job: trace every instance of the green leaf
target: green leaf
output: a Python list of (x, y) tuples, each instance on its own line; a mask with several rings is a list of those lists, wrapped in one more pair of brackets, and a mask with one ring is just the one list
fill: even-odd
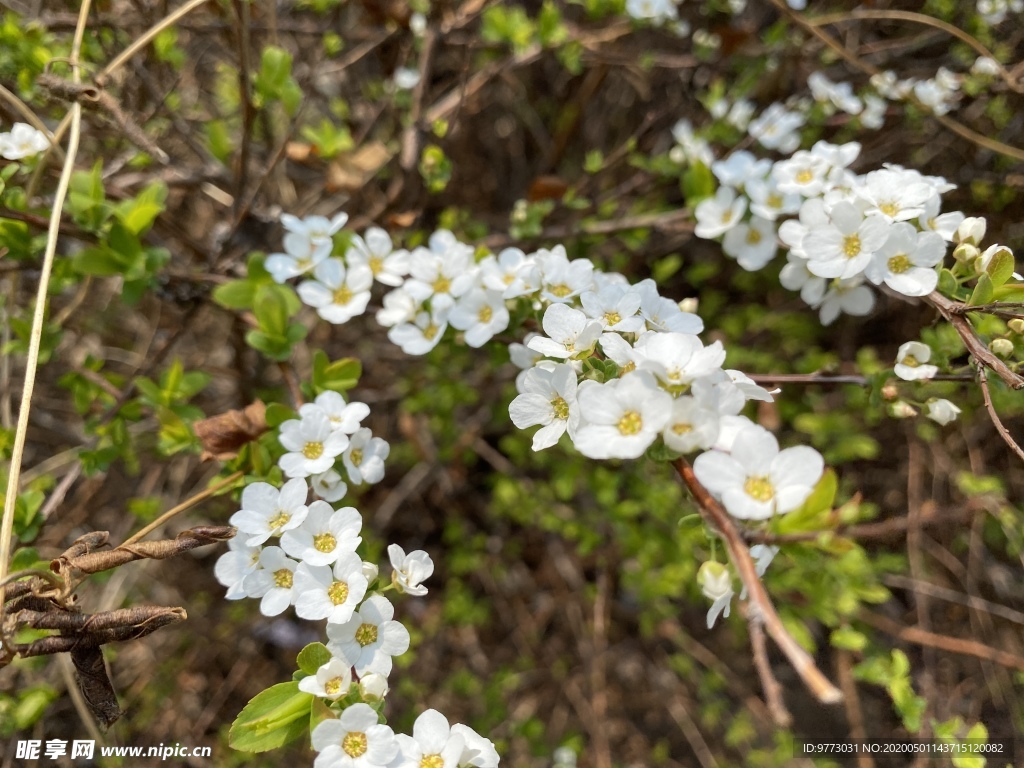
[(311, 713), (309, 727), (311, 733), (321, 722), (330, 719), (336, 719), (338, 715), (319, 698), (315, 698), (311, 707)]
[(238, 310), (251, 309), (255, 298), (257, 287), (256, 283), (249, 280), (235, 280), (221, 285), (214, 289), (212, 296), (215, 302), (228, 309)]
[(298, 738), (307, 731), (313, 695), (299, 691), (297, 682), (292, 681), (275, 685), (254, 697), (236, 718), (229, 731), (229, 745), (235, 749), (247, 752), (262, 752), (278, 748)]
[(1007, 282), (1014, 272), (1015, 266), (1013, 253), (1007, 248), (1000, 248), (994, 255), (986, 268), (986, 272), (989, 276), (994, 287), (1000, 286)]
[(701, 162), (696, 162), (688, 166), (683, 174), (681, 184), (683, 193), (686, 199), (686, 204), (692, 209), (702, 200), (715, 194), (715, 180), (709, 168)]
[(265, 414), (265, 419), (268, 426), (272, 428), (276, 428), (285, 421), (296, 418), (296, 412), (280, 403), (272, 403), (267, 406)]
[(104, 277), (124, 274), (128, 266), (121, 258), (119, 254), (105, 247), (91, 247), (78, 252), (72, 258), (72, 263), (76, 271), (84, 275)]
[(994, 285), (988, 273), (982, 273), (979, 278), (972, 294), (967, 303), (970, 306), (977, 306), (990, 303), (994, 297)]
[(272, 286), (263, 285), (258, 288), (255, 295), (253, 309), (262, 331), (270, 336), (284, 337), (288, 328), (288, 309), (286, 301), (278, 291)]
[(958, 287), (957, 280), (949, 269), (943, 268), (939, 272), (938, 289), (942, 294), (949, 296), (953, 296)]
[(297, 663), (300, 670), (308, 675), (314, 675), (320, 667), (327, 663), (331, 660), (332, 656), (326, 645), (318, 642), (314, 642), (304, 647), (299, 653), (297, 657)]
[(313, 357), (313, 373), (312, 380), (314, 391), (318, 394), (326, 390), (335, 391), (340, 393), (354, 388), (362, 374), (361, 362), (354, 358), (345, 358), (332, 362), (322, 350), (317, 350)]
[(778, 523), (780, 532), (789, 532), (818, 529), (823, 523), (823, 517), (832, 510), (838, 487), (837, 475), (833, 469), (827, 467), (821, 478), (801, 507), (782, 516)]
[(830, 636), (830, 641), (832, 646), (837, 648), (854, 651), (862, 651), (867, 645), (868, 640), (864, 634), (849, 627), (842, 627), (833, 631)]
[(136, 196), (117, 205), (115, 209), (115, 214), (128, 230), (137, 235), (142, 233), (149, 229), (155, 219), (164, 209), (164, 202), (167, 196), (167, 187), (161, 182), (154, 182)]

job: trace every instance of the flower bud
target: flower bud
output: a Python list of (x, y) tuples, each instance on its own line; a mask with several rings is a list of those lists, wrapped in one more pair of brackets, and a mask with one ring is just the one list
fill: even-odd
[(361, 570), (363, 575), (371, 585), (376, 580), (379, 574), (379, 567), (374, 563), (367, 561), (363, 561)]
[(911, 405), (904, 401), (897, 401), (890, 406), (890, 414), (895, 418), (903, 419), (904, 418), (911, 418), (917, 415), (917, 411)]
[(1024, 335), (1024, 319), (1016, 318), (1008, 322), (1008, 326), (1011, 331), (1016, 334), (1020, 335)]
[(698, 312), (699, 300), (697, 297), (691, 297), (681, 300), (678, 305), (683, 312), (692, 313)]
[(386, 677), (377, 673), (368, 673), (359, 680), (359, 693), (361, 698), (367, 703), (371, 704), (384, 699), (389, 691), (389, 688)]
[(1000, 338), (992, 341), (989, 345), (992, 352), (1001, 357), (1007, 358), (1013, 354), (1014, 347), (1013, 342), (1008, 339)]
[(697, 581), (701, 585), (703, 593), (708, 599), (716, 600), (732, 593), (732, 579), (728, 569), (724, 564), (712, 561), (708, 561), (702, 564), (697, 574)]
[(893, 382), (889, 382), (884, 385), (881, 391), (882, 399), (886, 401), (892, 401), (898, 398), (899, 391), (897, 385)]
[(929, 400), (928, 407), (927, 417), (935, 421), (944, 426), (955, 420), (961, 409), (956, 406), (948, 400), (942, 399)]
[(993, 259), (999, 252), (1006, 251), (1013, 258), (1013, 251), (1005, 246), (996, 244), (989, 247), (981, 254), (979, 262), (979, 270), (986, 270)]
[(954, 258), (958, 261), (966, 263), (971, 261), (980, 255), (979, 249), (974, 245), (970, 243), (962, 243), (955, 248), (953, 252)]
[(954, 236), (955, 243), (969, 243), (977, 246), (983, 240), (986, 230), (986, 220), (982, 217), (966, 217), (958, 227)]

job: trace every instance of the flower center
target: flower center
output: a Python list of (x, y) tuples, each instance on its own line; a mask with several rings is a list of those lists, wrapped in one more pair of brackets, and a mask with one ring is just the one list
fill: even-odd
[(754, 245), (758, 243), (762, 240), (762, 236), (761, 232), (756, 229), (752, 227), (748, 230), (746, 237), (746, 242), (749, 244)]
[(480, 323), (489, 323), (493, 316), (493, 309), (488, 305), (486, 305), (480, 309), (478, 313), (478, 319)]
[(275, 586), (279, 588), (290, 589), (293, 584), (293, 572), (285, 567), (274, 572), (274, 580)]
[(672, 430), (675, 434), (680, 435), (688, 434), (693, 431), (693, 426), (688, 423), (677, 423), (672, 426)]
[(271, 530), (277, 530), (287, 525), (291, 518), (290, 514), (280, 510), (277, 515), (276, 515), (267, 522)]
[(502, 279), (503, 283), (507, 286), (511, 285), (515, 280), (515, 275), (512, 273), (506, 273)]
[(335, 695), (341, 690), (341, 686), (343, 681), (341, 677), (336, 677), (325, 682), (324, 687), (325, 693), (331, 696)]
[(620, 419), (617, 426), (621, 434), (628, 436), (635, 435), (641, 431), (643, 424), (641, 415), (635, 411), (627, 411)]
[(353, 293), (348, 286), (343, 284), (343, 285), (333, 292), (333, 303), (339, 305), (344, 305), (350, 302), (353, 297)]
[(733, 216), (733, 210), (729, 209), (722, 213), (721, 218), (721, 224), (727, 224), (732, 220)]
[(367, 646), (377, 641), (378, 637), (378, 628), (375, 624), (364, 623), (355, 631), (355, 640), (362, 646)]
[(569, 416), (569, 406), (565, 399), (560, 396), (551, 401), (550, 401), (555, 417), (560, 420), (567, 420)]
[(383, 271), (383, 259), (376, 256), (371, 256), (368, 262), (368, 266), (375, 277)]
[(920, 364), (913, 355), (907, 354), (900, 363), (905, 366), (915, 368), (919, 366)]
[(422, 757), (419, 764), (419, 768), (443, 768), (444, 764), (444, 758), (439, 754), (430, 754)]
[(780, 195), (773, 193), (768, 196), (766, 202), (769, 207), (777, 209), (782, 207), (783, 203), (783, 199)]
[(342, 740), (342, 749), (350, 758), (357, 758), (363, 755), (368, 749), (368, 739), (364, 732), (348, 732)]
[(430, 323), (423, 331), (424, 338), (428, 340), (432, 340), (437, 334), (439, 329), (437, 325)]
[(813, 173), (809, 169), (804, 169), (797, 173), (795, 179), (798, 183), (802, 184), (806, 184), (812, 181), (814, 177)]
[(359, 449), (353, 449), (350, 454), (350, 462), (355, 466), (360, 466), (362, 462), (363, 458), (363, 451)]
[(440, 276), (433, 282), (432, 287), (435, 293), (447, 293), (451, 287), (451, 282), (445, 276)]
[(891, 202), (886, 202), (879, 205), (879, 210), (888, 216), (895, 216), (900, 210), (900, 206), (895, 202), (889, 201)]
[(774, 496), (775, 491), (769, 479), (765, 477), (749, 477), (744, 485), (744, 491), (750, 496), (756, 500), (762, 502), (770, 501)]
[(327, 591), (328, 596), (334, 605), (341, 605), (347, 601), (349, 594), (349, 588), (346, 582), (336, 581), (331, 584)]
[(909, 270), (912, 266), (910, 260), (906, 254), (899, 254), (888, 259), (887, 264), (889, 270), (894, 274), (901, 274)]
[(860, 254), (862, 245), (860, 237), (855, 234), (844, 237), (842, 251), (847, 258), (854, 258)]
[(610, 311), (605, 313), (604, 317), (608, 325), (615, 325), (621, 322), (621, 316), (618, 312)]
[(568, 285), (561, 283), (551, 286), (550, 292), (557, 297), (563, 298), (572, 293), (572, 289)]
[(324, 450), (324, 446), (322, 442), (307, 442), (302, 449), (302, 454), (306, 459), (313, 460), (320, 458), (322, 455)]
[(313, 537), (314, 548), (318, 551), (324, 553), (328, 553), (333, 552), (337, 544), (336, 538), (330, 533), (321, 533)]

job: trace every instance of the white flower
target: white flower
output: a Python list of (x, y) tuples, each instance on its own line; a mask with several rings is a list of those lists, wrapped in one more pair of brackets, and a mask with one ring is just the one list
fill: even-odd
[(683, 396), (673, 400), (671, 415), (662, 432), (662, 436), (666, 446), (673, 450), (686, 453), (696, 449), (707, 449), (712, 447), (718, 438), (720, 428), (718, 414), (714, 411), (704, 407), (696, 397)]
[(734, 593), (732, 585), (732, 577), (726, 565), (712, 561), (708, 561), (702, 564), (697, 574), (697, 580), (701, 587), (703, 595), (714, 602), (707, 614), (707, 627), (711, 630), (719, 615), (729, 618), (731, 603)]
[(262, 598), (260, 608), (262, 614), (269, 617), (279, 615), (291, 605), (293, 598), (294, 573), (298, 565), (296, 561), (289, 559), (282, 548), (274, 546), (264, 548), (260, 556), (260, 569), (252, 572), (245, 578), (244, 589), (249, 596)]
[(316, 397), (313, 404), (305, 404), (299, 409), (300, 416), (312, 409), (318, 407), (327, 415), (332, 430), (351, 435), (360, 428), (360, 422), (368, 416), (370, 412), (369, 406), (361, 402), (346, 403), (344, 397), (339, 393), (329, 390), (323, 392)]
[(746, 184), (745, 191), (750, 200), (749, 206), (751, 213), (764, 219), (774, 221), (783, 215), (795, 213), (799, 211), (803, 199), (800, 194), (793, 192), (785, 193), (780, 190), (773, 176), (764, 180), (751, 180)]
[[(316, 696), (334, 701), (347, 694), (351, 688), (352, 680), (351, 665), (345, 658), (333, 658), (320, 667), (314, 675), (308, 676), (299, 681), (299, 690)], [(328, 625), (328, 631), (332, 628), (337, 625)]]
[(704, 328), (702, 319), (697, 315), (683, 310), (678, 303), (662, 296), (658, 293), (656, 283), (650, 277), (638, 283), (632, 288), (641, 294), (640, 312), (646, 322), (648, 330), (696, 334), (702, 332)]
[(582, 258), (569, 261), (564, 246), (558, 245), (549, 250), (541, 249), (535, 255), (539, 265), (542, 283), (541, 299), (553, 303), (571, 303), (574, 298), (585, 291), (591, 290), (594, 284), (594, 264), (588, 259)]
[(931, 348), (921, 342), (911, 341), (903, 344), (899, 347), (896, 364), (894, 368), (895, 374), (900, 378), (908, 381), (930, 379), (938, 373), (938, 367), (934, 365), (926, 365), (931, 355)]
[(701, 377), (707, 375), (720, 368), (727, 354), (719, 341), (705, 347), (698, 337), (691, 334), (653, 332), (642, 335), (634, 346), (634, 356), (638, 361), (637, 365), (640, 370), (649, 371), (665, 386), (675, 392)]
[(539, 451), (554, 445), (567, 430), (571, 439), (575, 436), (580, 416), (577, 401), (577, 376), (571, 365), (559, 364), (550, 369), (532, 368), (527, 371), (521, 382), (519, 395), (510, 403), (509, 414), (516, 427), (523, 429), (536, 425), (543, 425), (533, 437), (533, 451)]
[(795, 152), (790, 158), (774, 164), (772, 171), (772, 176), (777, 182), (779, 191), (785, 193), (798, 193), (808, 198), (820, 195), (824, 188), (830, 167), (825, 158), (819, 153), (803, 150)]
[(364, 312), (370, 299), (370, 290), (373, 279), (370, 268), (364, 265), (353, 265), (347, 270), (342, 261), (336, 258), (329, 258), (316, 265), (314, 272), (316, 279), (303, 282), (297, 287), (297, 293), (304, 303), (316, 309), (321, 318), (333, 324), (342, 324)]
[(756, 110), (756, 106), (753, 101), (746, 99), (740, 99), (733, 104), (726, 116), (726, 122), (741, 131), (746, 131), (750, 121)]
[(809, 230), (802, 242), (802, 250), (808, 255), (808, 268), (811, 273), (826, 278), (847, 278), (861, 273), (870, 261), (873, 253), (883, 245), (888, 235), (889, 225), (886, 220), (878, 216), (865, 217), (852, 203), (840, 202), (832, 208), (829, 225)]
[(777, 250), (775, 226), (773, 222), (755, 215), (745, 222), (739, 224), (728, 231), (723, 239), (723, 252), (736, 259), (740, 266), (747, 271), (754, 271), (762, 268), (773, 258)]
[(888, 104), (886, 100), (871, 94), (867, 94), (864, 98), (865, 107), (859, 117), (861, 124), (866, 128), (873, 130), (877, 130), (883, 127)]
[(362, 560), (353, 552), (344, 552), (333, 566), (312, 566), (305, 562), (300, 563), (295, 573), (295, 613), (301, 618), (313, 620), (327, 619), (328, 623), (343, 623), (349, 620), (366, 593), (368, 582), (362, 571)]
[(940, 234), (933, 232), (918, 232), (914, 226), (905, 222), (893, 224), (886, 242), (875, 254), (865, 270), (866, 276), (876, 285), (884, 281), (891, 289), (908, 296), (924, 296), (936, 289), (938, 274), (934, 267), (942, 260), (945, 254), (945, 242)]
[(314, 493), (326, 502), (334, 502), (343, 498), (347, 492), (347, 486), (338, 472), (333, 469), (330, 469), (325, 472), (317, 474), (311, 476), (310, 483)]
[(671, 397), (659, 388), (653, 376), (645, 371), (635, 371), (604, 384), (587, 381), (579, 388), (578, 397), (581, 419), (574, 443), (577, 449), (585, 456), (599, 459), (616, 458), (627, 459), (638, 458), (652, 444), (671, 417)]
[(681, 119), (673, 126), (672, 133), (682, 157), (677, 159), (675, 147), (670, 155), (673, 160), (677, 162), (684, 160), (690, 163), (695, 163), (699, 162), (708, 167), (714, 162), (714, 155), (707, 141), (694, 132), (692, 124), (689, 120)]
[(793, 152), (799, 145), (800, 139), (798, 131), (805, 121), (801, 113), (789, 111), (779, 103), (773, 103), (760, 116), (751, 122), (748, 128), (748, 133), (767, 149), (775, 149), (786, 154)]
[(928, 408), (927, 417), (935, 421), (944, 426), (955, 420), (962, 410), (947, 399), (935, 399), (928, 402)]
[(1001, 66), (996, 60), (989, 57), (979, 56), (972, 65), (970, 70), (972, 74), (979, 75), (994, 76), (998, 76), (1001, 70)]
[(492, 742), (479, 734), (471, 728), (462, 724), (456, 724), (451, 726), (452, 733), (463, 737), (464, 743), (463, 751), (457, 762), (459, 768), (498, 768), (499, 762), (499, 756)]
[(397, 67), (394, 73), (393, 80), (397, 88), (404, 90), (410, 90), (416, 87), (419, 83), (421, 75), (417, 69), (405, 67)]
[(699, 202), (694, 212), (697, 223), (694, 232), (698, 237), (712, 239), (725, 233), (739, 222), (746, 210), (747, 198), (743, 196), (738, 196), (732, 187), (722, 186), (718, 190), (713, 198), (709, 198)]
[(342, 213), (329, 220), (321, 216), (313, 216), (303, 219), (287, 214), (282, 215), (281, 221), (287, 231), (283, 242), (285, 252), (272, 254), (266, 259), (264, 266), (276, 282), (283, 283), (288, 279), (310, 271), (330, 256), (333, 246), (331, 238), (347, 221), (347, 215)]
[(539, 290), (541, 285), (540, 268), (533, 256), (528, 257), (519, 248), (506, 248), (499, 253), (497, 257), (490, 255), (480, 262), (480, 280), (486, 288), (502, 292), (503, 299), (510, 299), (530, 294)]
[(404, 353), (412, 355), (424, 355), (438, 345), (448, 325), (448, 318), (451, 305), (446, 302), (442, 302), (434, 305), (430, 311), (418, 311), (412, 321), (396, 325), (389, 330), (388, 335), (389, 340), (400, 347)]
[(530, 340), (528, 344), (529, 348), (546, 356), (564, 359), (574, 359), (588, 354), (593, 351), (595, 345), (602, 332), (602, 323), (589, 319), (582, 311), (574, 309), (564, 304), (549, 304), (542, 320), (542, 326), (548, 337), (538, 336)]
[(25, 123), (15, 123), (10, 132), (0, 134), (0, 157), (13, 161), (18, 160), (35, 155), (46, 150), (50, 147), (50, 142), (46, 134)]
[(495, 335), (509, 327), (509, 313), (505, 305), (502, 292), (495, 290), (474, 289), (463, 295), (458, 301), (449, 316), (449, 321), (454, 328), (465, 331), (464, 337), (467, 345), (473, 348), (479, 348)]
[(863, 177), (857, 193), (872, 205), (865, 210), (866, 215), (877, 214), (892, 222), (914, 219), (924, 213), (926, 201), (935, 193), (932, 186), (902, 170), (883, 168), (869, 173)]
[(388, 548), (388, 554), (393, 570), (392, 579), (399, 592), (416, 596), (422, 596), (427, 594), (427, 589), (421, 584), (433, 573), (434, 565), (430, 557), (425, 551), (417, 550), (406, 554), (401, 546), (392, 543)]
[(261, 547), (257, 546), (251, 546), (240, 536), (236, 536), (228, 540), (228, 551), (219, 557), (215, 565), (215, 576), (219, 583), (227, 588), (226, 599), (235, 601), (249, 596), (243, 587), (243, 582), (246, 576), (255, 571), (259, 566)]
[(934, 195), (925, 203), (925, 211), (918, 219), (918, 223), (922, 230), (937, 232), (942, 237), (944, 241), (949, 242), (953, 240), (956, 232), (966, 218), (961, 211), (953, 211), (945, 213), (940, 213), (941, 207), (941, 196)]
[(260, 482), (251, 484), (244, 489), (241, 498), (241, 509), (230, 518), (230, 523), (248, 536), (245, 543), (251, 546), (260, 546), (272, 536), (278, 536), (301, 525), (308, 513), (308, 509), (305, 503), (308, 493), (308, 488), (305, 480), (298, 478), (285, 483), (280, 490), (269, 484)]
[(371, 672), (387, 677), (392, 669), (392, 657), (403, 654), (408, 650), (410, 643), (410, 633), (400, 622), (393, 620), (394, 608), (388, 600), (380, 595), (373, 595), (366, 600), (347, 622), (340, 624), (329, 624), (327, 630), (329, 639), (328, 646), (332, 653), (345, 659), (360, 677)]
[(864, 316), (870, 313), (874, 306), (875, 300), (874, 293), (863, 282), (861, 276), (846, 279), (834, 280), (820, 299), (820, 302), (807, 302), (814, 306), (819, 306), (819, 319), (823, 325), (828, 326), (842, 313), (854, 316)]
[(412, 738), (401, 733), (396, 737), (400, 743), (401, 760), (396, 762), (394, 768), (458, 768), (458, 761), (462, 754), (464, 746), (464, 739), (460, 734), (452, 732), (447, 719), (436, 710), (430, 709), (421, 714), (415, 721)]
[(312, 730), (311, 739), (313, 748), (319, 753), (314, 763), (314, 768), (386, 768), (399, 753), (399, 745), (391, 728), (378, 723), (378, 714), (368, 704), (356, 703), (346, 708), (338, 719), (328, 719), (321, 722)]
[(821, 454), (807, 446), (799, 446), (779, 451), (777, 440), (769, 431), (755, 425), (744, 429), (737, 435), (730, 455), (713, 450), (698, 456), (693, 465), (696, 477), (726, 508), (729, 513), (740, 519), (764, 519), (796, 509), (805, 501), (823, 473), (824, 466)]
[(416, 315), (419, 309), (418, 303), (408, 292), (401, 288), (397, 288), (383, 296), (383, 308), (377, 311), (376, 319), (379, 324), (385, 327), (391, 327), (410, 322)]
[(349, 439), (343, 432), (332, 429), (331, 421), (323, 409), (311, 404), (301, 410), (301, 419), (285, 421), (280, 428), (280, 442), (289, 452), (280, 457), (279, 464), (286, 475), (293, 478), (302, 478), (327, 471), (333, 466), (336, 457), (348, 447)]
[(288, 554), (311, 565), (321, 566), (333, 563), (344, 553), (355, 551), (361, 541), (359, 534), (362, 524), (362, 517), (354, 507), (345, 507), (336, 511), (325, 501), (314, 501), (309, 505), (307, 517), (301, 526), (284, 534), (281, 540), (281, 545)]
[(470, 289), (475, 281), (476, 273), (472, 248), (460, 242), (447, 230), (439, 230), (430, 237), (430, 249), (418, 247), (410, 255), (410, 279), (405, 281), (404, 288), (416, 301), (421, 302), (431, 299), (435, 308), (451, 309), (455, 299)]
[(716, 161), (711, 166), (712, 172), (722, 185), (739, 189), (743, 189), (752, 182), (763, 181), (771, 171), (772, 165), (770, 159), (758, 158), (750, 152), (745, 150), (738, 150), (725, 159)]
[(362, 428), (352, 435), (349, 447), (342, 456), (345, 467), (350, 480), (357, 485), (363, 483), (374, 484), (380, 482), (384, 475), (384, 460), (389, 456), (390, 446), (386, 441), (378, 437), (373, 437), (370, 428)]
[(363, 237), (356, 235), (352, 236), (349, 248), (346, 252), (345, 259), (350, 267), (363, 266), (368, 267), (374, 279), (383, 284), (395, 287), (401, 286), (409, 270), (409, 252), (405, 250), (393, 251), (393, 243), (387, 232), (380, 228), (372, 227), (367, 229)]
[(584, 313), (589, 317), (602, 323), (604, 330), (626, 333), (635, 333), (644, 329), (645, 320), (638, 314), (642, 298), (639, 293), (627, 286), (617, 285), (607, 285), (596, 291), (586, 291), (580, 297)]
[(643, 19), (658, 24), (677, 18), (677, 10), (674, 0), (626, 0), (626, 13), (634, 19)]

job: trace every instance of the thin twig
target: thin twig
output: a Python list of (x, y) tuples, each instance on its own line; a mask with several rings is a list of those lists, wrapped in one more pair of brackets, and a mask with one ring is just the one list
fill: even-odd
[(923, 298), (938, 310), (941, 314), (957, 331), (969, 353), (982, 365), (992, 370), (1009, 386), (1014, 390), (1024, 389), (1024, 378), (1010, 370), (1004, 361), (995, 355), (979, 337), (968, 320), (964, 315), (965, 307), (963, 303), (954, 301), (937, 292), (933, 292)]
[[(70, 108), (70, 134), (64, 163), (52, 206), (46, 245), (42, 262), (30, 336), (21, 401), (10, 463), (0, 538), (0, 620), (2, 620), (4, 591), (3, 581), (7, 573), (11, 556), (15, 507), (18, 496), (22, 463), (37, 369), (46, 310), (49, 282), (56, 250), (62, 211), (73, 171), (81, 133), (81, 105), (75, 101)], [(69, 58), (74, 83), (80, 82), (79, 57), (91, 0), (83, 0)]]
[(992, 422), (1000, 436), (1004, 441), (1018, 457), (1024, 460), (1024, 451), (1021, 447), (1013, 438), (1002, 422), (992, 402), (991, 396), (984, 367), (979, 366), (978, 371), (978, 379), (982, 391), (984, 403)]
[(754, 663), (758, 674), (765, 697), (766, 704), (775, 725), (781, 728), (789, 728), (793, 722), (792, 716), (785, 704), (782, 694), (782, 689), (772, 670), (767, 651), (767, 646), (763, 625), (757, 611), (746, 611)]
[(787, 658), (812, 694), (822, 703), (836, 703), (842, 700), (842, 692), (829, 681), (817, 667), (813, 659), (797, 642), (784, 626), (758, 576), (748, 548), (743, 541), (728, 513), (710, 494), (697, 479), (690, 464), (681, 458), (673, 462), (674, 467), (695, 498), (702, 516), (720, 535), (748, 593), (751, 610), (759, 612), (765, 628)]
[(243, 476), (244, 472), (240, 470), (233, 473), (218, 483), (203, 490), (169, 510), (123, 542), (118, 548), (126, 547), (143, 538), (154, 530), (160, 527), (175, 516), (228, 487)]

